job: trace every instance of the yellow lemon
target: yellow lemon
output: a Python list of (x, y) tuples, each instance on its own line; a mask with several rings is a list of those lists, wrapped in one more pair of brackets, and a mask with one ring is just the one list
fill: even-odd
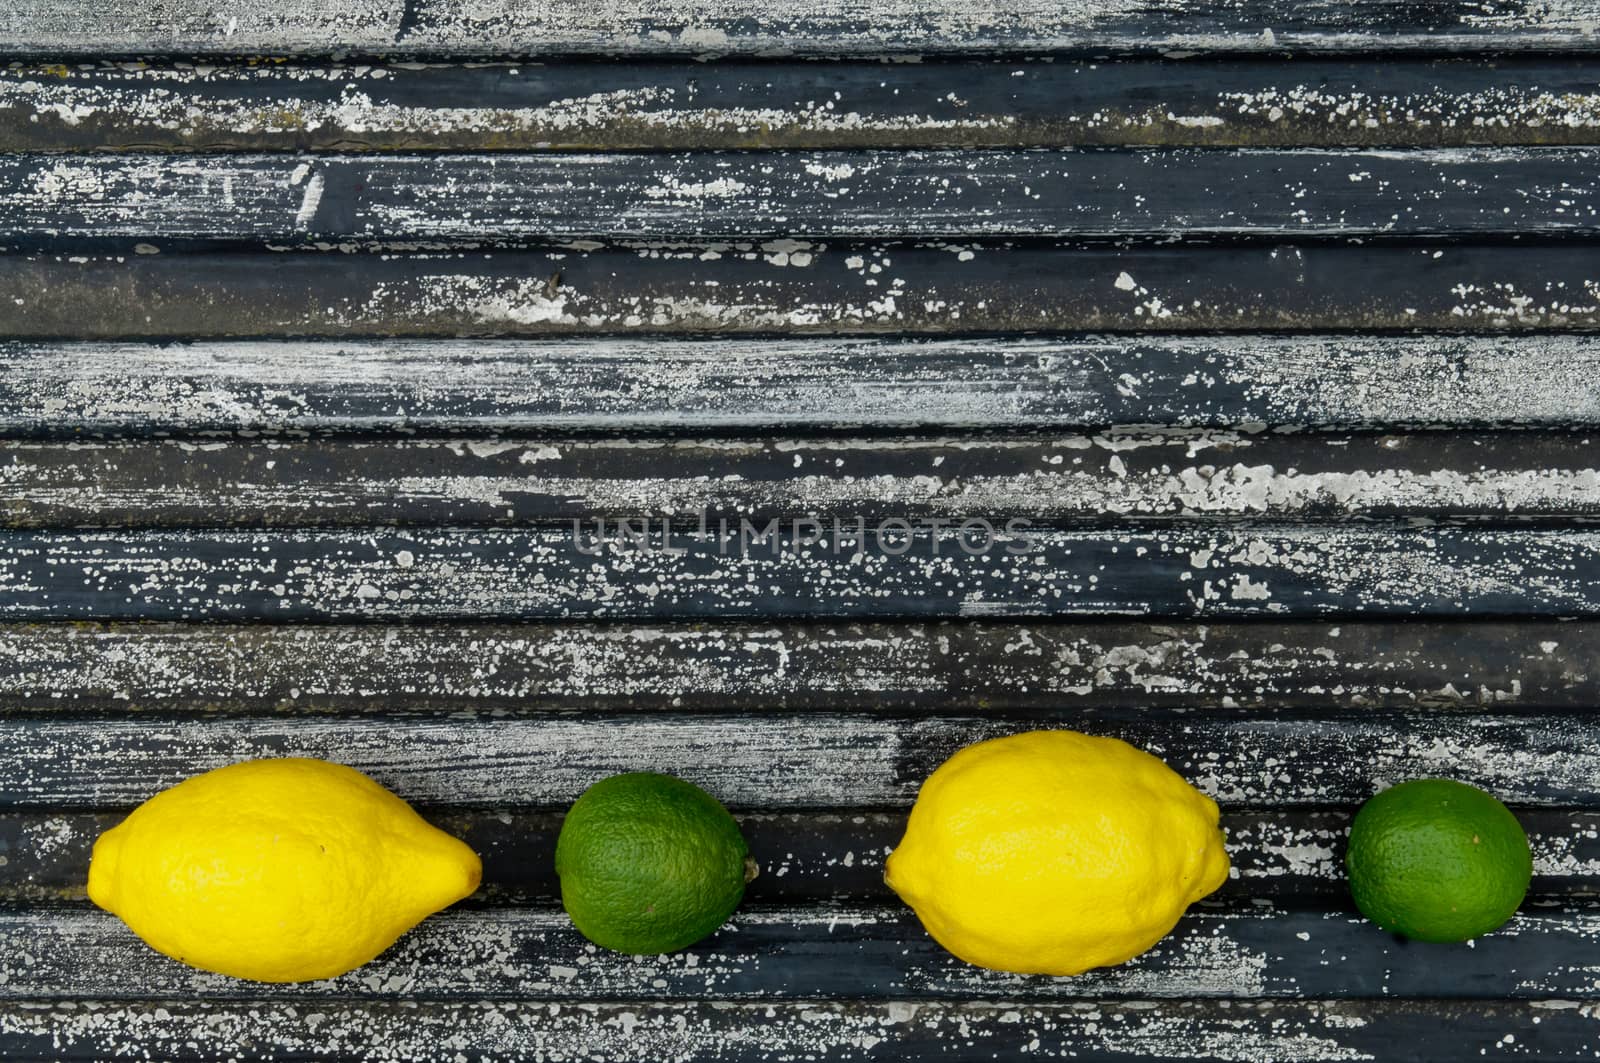
[(1216, 805), (1158, 759), (1120, 740), (1052, 729), (976, 743), (957, 752), (924, 781), (902, 840), (887, 860), (885, 881), (913, 908), (931, 936), (959, 958), (978, 966), (1022, 973), (1068, 975), (1129, 960), (1168, 934), (1189, 904), (1219, 888), (1230, 872)]
[(357, 770), (320, 760), (289, 758), (242, 762), (193, 777), (153, 797), (95, 842), (87, 890), (92, 901), (123, 919), (147, 944), (172, 958), (209, 971), (267, 982), (291, 982), (336, 976), (372, 960), (420, 920), (475, 891), (482, 875), (479, 858), (462, 842), (428, 824), (401, 799)]

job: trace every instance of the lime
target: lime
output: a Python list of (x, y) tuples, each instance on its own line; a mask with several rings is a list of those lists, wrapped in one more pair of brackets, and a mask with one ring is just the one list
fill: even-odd
[(641, 772), (616, 775), (594, 784), (580, 796), (567, 815), (558, 838), (555, 859), (565, 909), (579, 931), (597, 945), (627, 954), (661, 954), (685, 948), (715, 931), (736, 908), (755, 869), (736, 821), (715, 798), (691, 783), (667, 775)]
[(1527, 836), (1513, 814), (1496, 797), (1469, 785), (1446, 779), (1422, 779), (1399, 784), (1374, 796), (1360, 809), (1352, 825), (1346, 861), (1353, 897), (1362, 914), (1384, 929), (1422, 942), (1462, 942), (1499, 928), (1514, 914), (1527, 892), (1533, 869)]

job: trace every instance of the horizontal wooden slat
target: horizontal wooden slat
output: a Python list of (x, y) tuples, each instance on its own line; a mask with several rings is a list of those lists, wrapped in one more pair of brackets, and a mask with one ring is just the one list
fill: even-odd
[(231, 625), (227, 624), (0, 624), (0, 711), (307, 712), (369, 714), (472, 712), (826, 709), (879, 711), (1073, 711), (1091, 715), (1130, 708), (1355, 710), (1376, 709), (1588, 709), (1600, 703), (1600, 624), (1547, 621), (1485, 622), (1207, 623), (1051, 622), (819, 623), (758, 620), (696, 624)]
[(228, 431), (528, 431), (668, 429), (685, 432), (747, 429), (1097, 426), (1127, 424), (1230, 427), (1242, 424), (1364, 426), (1600, 426), (1600, 338), (1560, 333), (1511, 336), (1220, 336), (944, 339), (633, 339), (217, 342), (186, 344), (0, 342), (0, 431), (16, 436)]
[(1600, 805), (1600, 756), (1588, 716), (1523, 713), (1518, 715), (1372, 714), (1315, 718), (1134, 712), (1104, 719), (952, 715), (911, 719), (816, 713), (800, 714), (470, 717), (418, 719), (148, 717), (88, 719), (16, 718), (0, 734), (0, 806), (35, 809), (128, 807), (195, 773), (251, 757), (301, 755), (336, 760), (366, 771), (407, 799), (423, 805), (564, 808), (593, 781), (621, 771), (668, 771), (699, 783), (730, 806), (745, 809), (902, 807), (937, 765), (968, 743), (1042, 726), (1079, 726), (1147, 747), (1228, 807), (1359, 805), (1385, 784), (1440, 773), (1487, 788), (1508, 802), (1561, 808)]
[(1508, 434), (1285, 435), (1235, 432), (1116, 431), (1094, 436), (853, 439), (478, 439), (386, 443), (192, 442), (43, 444), (0, 442), (0, 523), (8, 527), (343, 526), (379, 523), (501, 525), (613, 517), (725, 515), (951, 519), (994, 514), (1058, 523), (1130, 518), (1421, 519), (1600, 517), (1600, 436)]
[(0, 70), (0, 149), (11, 151), (98, 148), (228, 150), (453, 150), (915, 147), (1048, 147), (1068, 145), (1329, 146), (1591, 144), (1600, 138), (1600, 67), (1586, 61), (1541, 59), (1389, 60), (1378, 66), (1343, 60), (1230, 59), (1203, 63), (1163, 60), (1108, 62), (957, 60), (888, 66), (877, 61), (676, 63), (634, 60), (624, 64), (236, 64), (195, 68), (188, 64), (21, 64)]
[[(908, 908), (896, 906), (742, 907), (718, 934), (681, 954), (638, 958), (599, 951), (582, 938), (559, 907), (445, 912), (432, 918), (371, 964), (332, 982), (273, 987), (274, 994), (314, 1001), (330, 994), (405, 999), (829, 999), (1068, 1000), (1086, 997), (1353, 998), (1392, 996), (1597, 999), (1593, 950), (1600, 941), (1600, 912), (1590, 908), (1524, 910), (1502, 930), (1466, 944), (1428, 949), (1430, 962), (1420, 962), (1418, 946), (1385, 933), (1356, 914), (1259, 906), (1196, 907), (1162, 943), (1127, 964), (1070, 978), (1031, 978), (974, 968), (954, 958), (928, 936)], [(261, 994), (263, 986), (194, 971), (152, 951), (111, 914), (80, 907), (0, 911), (0, 937), (7, 975), (0, 998), (247, 998)]]
[[(905, 812), (739, 813), (740, 826), (761, 871), (746, 889), (746, 904), (794, 904), (844, 900), (891, 903), (895, 900), (882, 878), (884, 857), (898, 844), (905, 828)], [(1342, 861), (1349, 812), (1337, 811), (1229, 812), (1222, 819), (1235, 876), (1217, 892), (1217, 899), (1277, 898), (1293, 903), (1345, 904), (1349, 892)], [(92, 842), (122, 818), (122, 812), (16, 812), (0, 815), (0, 903), (83, 901)], [(560, 897), (553, 856), (561, 814), (517, 811), (424, 811), (431, 821), (466, 841), (484, 860), (484, 881), (473, 902), (495, 905), (552, 903)], [(1600, 893), (1600, 811), (1516, 809), (1535, 856), (1532, 895), (1540, 900)]]
[(160, 253), (159, 244), (143, 244), (132, 254), (0, 254), (0, 324), (12, 339), (409, 335), (424, 336), (716, 332), (725, 334), (1009, 331), (1132, 329), (1147, 331), (1428, 328), (1514, 330), (1595, 327), (1600, 321), (1600, 256), (1585, 244), (1243, 247), (1134, 247), (966, 243), (865, 245), (787, 240), (673, 245), (570, 245), (540, 250), (366, 255), (334, 254)]
[(1458, 1060), (1510, 1052), (1546, 1061), (1592, 1060), (1600, 1034), (1595, 1008), (1572, 1001), (1084, 1001), (1055, 1004), (892, 1002), (475, 1003), (303, 1001), (198, 1002), (188, 999), (145, 1003), (18, 1003), (0, 1007), (0, 1053), (10, 1058), (98, 1060), (137, 1041), (168, 1059), (204, 1061), (250, 1054), (269, 1043), (276, 1059), (309, 1059), (332, 1053), (347, 1059), (455, 1063), (464, 1054), (476, 1061), (584, 1058), (630, 1063), (707, 1058), (741, 1061), (887, 1061), (891, 1063), (1017, 1057), (1102, 1061), (1194, 1059), (1246, 1063), (1314, 1063), (1391, 1057), (1396, 1044), (1419, 1046), (1415, 1059)]
[(1129, 614), (1168, 616), (1571, 616), (1600, 614), (1600, 532), (1590, 529), (1305, 525), (1229, 526), (1207, 523), (1101, 529), (1054, 529), (996, 521), (948, 527), (856, 520), (803, 523), (739, 519), (701, 531), (697, 520), (650, 524), (637, 541), (616, 523), (574, 522), (565, 528), (70, 532), (0, 532), (0, 615), (12, 619), (530, 619), (541, 618), (1024, 617)]
[(681, 0), (621, 0), (603, 5), (557, 0), (533, 8), (507, 0), (335, 0), (294, 0), (270, 5), (254, 0), (172, 0), (153, 6), (128, 0), (86, 0), (66, 9), (48, 0), (14, 0), (10, 17), (0, 32), (0, 50), (28, 54), (372, 54), (547, 55), (868, 54), (967, 51), (1319, 51), (1592, 50), (1600, 9), (1593, 0), (1435, 0), (1425, 6), (1388, 0), (1236, 0), (1228, 5), (1141, 2), (962, 4), (954, 0), (838, 3), (834, 0), (798, 0), (779, 9), (753, 0), (728, 0), (712, 10)]
[(515, 240), (558, 238), (950, 238), (1242, 234), (1270, 236), (1593, 234), (1600, 232), (1600, 149), (1552, 147), (1376, 151), (1244, 150), (864, 151), (287, 157), (280, 155), (0, 155), (0, 190), (9, 208), (0, 218), (0, 238), (22, 243), (108, 238), (305, 243), (354, 239)]

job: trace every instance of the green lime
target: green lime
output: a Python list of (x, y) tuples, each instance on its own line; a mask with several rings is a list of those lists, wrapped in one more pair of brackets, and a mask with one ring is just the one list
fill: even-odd
[(747, 879), (754, 877), (754, 867), (736, 821), (716, 799), (692, 783), (658, 773), (627, 773), (604, 779), (584, 791), (568, 813), (557, 841), (555, 861), (565, 909), (580, 932), (597, 945), (624, 953), (659, 954), (683, 949), (710, 934), (728, 919), (742, 898)]
[(1352, 825), (1346, 861), (1353, 897), (1362, 914), (1384, 929), (1419, 941), (1463, 942), (1499, 928), (1513, 915), (1526, 894), (1532, 874), (1531, 854), (1526, 835), (1514, 815), (1495, 797), (1475, 787), (1446, 779), (1422, 779), (1399, 784), (1374, 796), (1359, 811)]

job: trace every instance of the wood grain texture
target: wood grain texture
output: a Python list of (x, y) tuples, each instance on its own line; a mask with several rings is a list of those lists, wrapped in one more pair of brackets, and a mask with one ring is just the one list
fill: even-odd
[(1484, 787), (1509, 803), (1558, 808), (1600, 806), (1600, 752), (1589, 739), (1594, 725), (1585, 714), (1518, 713), (1451, 715), (1436, 712), (1326, 715), (1310, 720), (1293, 716), (1148, 712), (1089, 720), (1065, 712), (1055, 716), (958, 715), (885, 717), (830, 713), (725, 715), (535, 715), (377, 719), (174, 716), (162, 717), (16, 718), (0, 734), (0, 808), (127, 808), (194, 774), (245, 758), (304, 755), (343, 762), (368, 773), (409, 801), (431, 806), (565, 808), (591, 783), (610, 774), (636, 770), (664, 771), (692, 780), (735, 809), (905, 808), (927, 775), (959, 748), (976, 741), (1044, 726), (1081, 726), (1149, 749), (1230, 809), (1358, 805), (1383, 786), (1437, 773)]
[(1600, 234), (1600, 149), (1554, 147), (1375, 151), (1137, 149), (1030, 151), (908, 151), (335, 156), (309, 158), (274, 155), (0, 155), (0, 191), (9, 207), (0, 218), (0, 239), (23, 245), (116, 239), (313, 244), (349, 240), (508, 241), (563, 238), (706, 239), (1169, 236), (1509, 236)]
[[(718, 933), (679, 954), (635, 957), (606, 952), (585, 941), (559, 907), (444, 912), (431, 917), (387, 952), (355, 973), (324, 982), (272, 986), (272, 996), (312, 1003), (329, 996), (407, 1000), (582, 1000), (781, 999), (1062, 1001), (1087, 998), (1310, 998), (1433, 997), (1596, 1000), (1594, 949), (1600, 938), (1600, 913), (1591, 908), (1530, 910), (1513, 917), (1504, 930), (1467, 943), (1429, 949), (1430, 962), (1418, 962), (1419, 946), (1378, 931), (1359, 914), (1256, 906), (1194, 908), (1153, 949), (1121, 965), (1070, 978), (1027, 977), (968, 966), (930, 939), (908, 907), (896, 906), (743, 907)], [(44, 909), (0, 912), (0, 999), (247, 999), (263, 994), (262, 986), (189, 968), (152, 951), (111, 914), (91, 909)]]
[(1326, 520), (1393, 518), (1469, 521), (1600, 517), (1600, 436), (1505, 434), (1280, 435), (1268, 433), (1111, 431), (1095, 436), (789, 439), (477, 439), (380, 443), (317, 442), (0, 443), (0, 525), (14, 528), (235, 526), (506, 525), (605, 518), (728, 516), (953, 520), (991, 514), (1053, 524), (1111, 522), (1118, 518)]
[[(746, 887), (746, 905), (803, 905), (838, 902), (898, 903), (882, 879), (884, 858), (900, 841), (906, 824), (905, 812), (742, 812), (736, 817), (762, 872)], [(1222, 818), (1234, 875), (1212, 899), (1238, 906), (1263, 897), (1291, 906), (1308, 904), (1343, 909), (1348, 903), (1348, 886), (1342, 863), (1349, 810), (1227, 812)], [(9, 812), (0, 815), (0, 901), (13, 906), (45, 902), (83, 902), (91, 847), (95, 837), (121, 820), (122, 812)], [(470, 811), (422, 809), (430, 821), (467, 842), (484, 860), (484, 879), (470, 906), (550, 905), (559, 902), (559, 883), (554, 872), (554, 848), (562, 815), (518, 810)], [(1527, 832), (1534, 857), (1533, 912), (1551, 901), (1586, 902), (1600, 892), (1600, 811), (1520, 808), (1515, 813)]]
[(291, 0), (270, 6), (248, 0), (169, 0), (157, 6), (125, 0), (85, 0), (66, 10), (48, 0), (14, 0), (11, 17), (0, 33), (0, 51), (27, 54), (323, 55), (348, 52), (360, 54), (553, 55), (885, 54), (991, 51), (1016, 52), (1323, 51), (1592, 50), (1600, 11), (1593, 0), (1447, 0), (1419, 5), (1387, 0), (1237, 0), (1228, 4), (1139, 0), (1087, 0), (982, 4), (801, 0), (778, 9), (752, 0), (727, 0), (712, 10), (685, 0), (622, 0), (602, 6), (555, 0), (533, 7), (504, 0), (421, 0), (409, 5), (397, 0)]
[(20, 64), (0, 70), (0, 149), (14, 151), (75, 149), (300, 150), (330, 151), (939, 147), (1055, 147), (1071, 145), (1337, 146), (1594, 144), (1600, 137), (1600, 67), (1583, 58), (1389, 59), (1380, 66), (1346, 60), (1225, 59), (1201, 63), (1166, 60), (1096, 61), (975, 58), (890, 65), (880, 61), (675, 63), (644, 59), (621, 64), (220, 64)]
[[(0, 33), (0, 363), (0, 1057), (777, 1060), (1045, 1058), (1592, 1059), (1600, 1052), (1600, 667), (1600, 346), (1600, 206), (1600, 5), (1593, 0), (1277, 1), (911, 7), (800, 0), (799, 8), (433, 0), (15, 3)], [(1145, 957), (1074, 980), (1025, 978), (968, 968), (934, 944), (880, 878), (921, 781), (957, 747), (1042, 726), (1117, 735), (1157, 754), (1222, 805), (1235, 876)], [(150, 794), (209, 767), (275, 754), (329, 757), (365, 770), (485, 855), (485, 888), (335, 983), (265, 988), (192, 971), (156, 955), (82, 895), (92, 839)], [(642, 768), (692, 778), (734, 808), (763, 872), (729, 927), (676, 957), (622, 958), (585, 944), (558, 908), (552, 849), (565, 807), (596, 778)], [(1385, 785), (1429, 774), (1462, 778), (1512, 803), (1535, 850), (1535, 891), (1511, 925), (1470, 945), (1422, 948), (1381, 933), (1353, 913), (1341, 862), (1352, 810)], [(928, 527), (837, 547), (771, 517), (1027, 520), (984, 550)], [(580, 548), (595, 518), (671, 514), (680, 522), (593, 555)], [(753, 521), (755, 542), (693, 536), (699, 511)]]
[(1584, 243), (1480, 245), (1354, 246), (1205, 247), (1006, 244), (974, 242), (856, 244), (785, 239), (774, 241), (668, 244), (572, 244), (542, 249), (381, 254), (162, 253), (159, 244), (145, 244), (129, 254), (0, 254), (0, 325), (12, 339), (102, 339), (300, 336), (412, 336), (713, 333), (728, 335), (979, 332), (1122, 329), (1158, 332), (1320, 329), (1588, 330), (1600, 323), (1600, 258)]
[(1494, 529), (1396, 526), (1213, 526), (1201, 524), (1078, 530), (989, 522), (939, 528), (909, 521), (810, 523), (711, 519), (667, 524), (577, 522), (565, 528), (0, 533), (0, 614), (11, 619), (532, 619), (536, 618), (1029, 617), (1128, 614), (1171, 616), (1592, 616), (1600, 613), (1600, 532), (1583, 528)]
[(1006, 429), (1133, 424), (1203, 427), (1272, 426), (1395, 427), (1600, 426), (1600, 339), (1578, 333), (1513, 335), (1112, 337), (944, 339), (632, 339), (213, 342), (190, 344), (0, 342), (0, 431), (10, 436), (139, 435), (178, 432), (403, 432), (706, 431), (958, 428)]
[(1600, 1035), (1594, 1007), (1577, 1001), (1082, 1001), (1066, 1003), (821, 1002), (515, 1003), (264, 1001), (43, 1002), (0, 1005), (0, 1052), (11, 1058), (97, 1060), (130, 1043), (145, 1044), (164, 1059), (205, 1061), (260, 1052), (268, 1043), (278, 1059), (338, 1058), (453, 1063), (463, 1052), (484, 1061), (595, 1058), (628, 1063), (680, 1063), (699, 1059), (925, 1062), (1017, 1057), (1103, 1061), (1191, 1059), (1219, 1063), (1309, 1063), (1392, 1058), (1396, 1044), (1408, 1045), (1408, 1058), (1419, 1063), (1450, 1063), (1508, 1050), (1544, 1061), (1592, 1060)]
[(1142, 709), (1353, 711), (1389, 709), (1470, 710), (1589, 710), (1600, 701), (1600, 624), (1564, 621), (1393, 621), (1151, 624), (1129, 621), (868, 623), (787, 622), (769, 619), (701, 624), (350, 624), (0, 624), (0, 704), (8, 713), (308, 713), (366, 715), (564, 711), (843, 710), (881, 712), (1054, 712), (1093, 715)]

